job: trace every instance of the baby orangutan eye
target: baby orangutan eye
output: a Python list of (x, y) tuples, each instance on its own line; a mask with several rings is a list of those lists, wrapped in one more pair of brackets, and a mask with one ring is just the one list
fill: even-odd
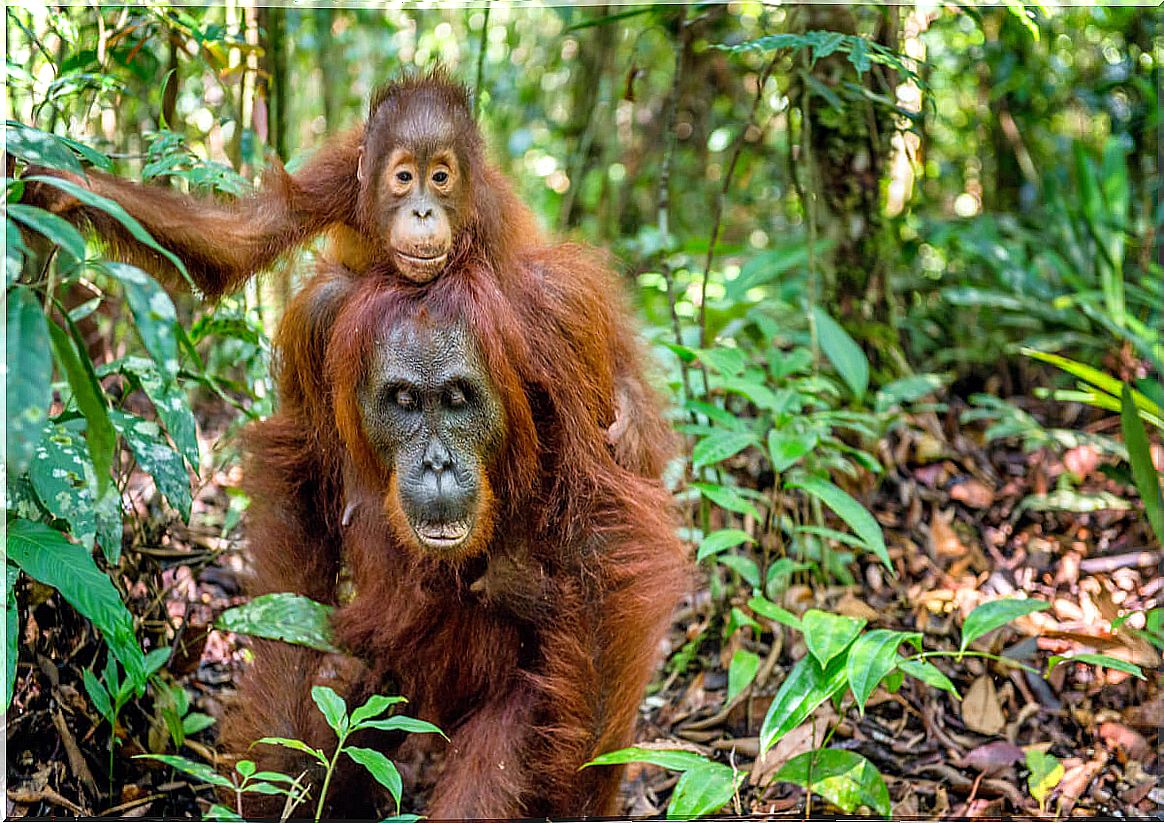
[(432, 177), (433, 182), (439, 185), (445, 184), (449, 180), (449, 175), (447, 171), (441, 170), (434, 173)]
[(448, 390), (446, 399), (448, 404), (451, 408), (459, 408), (464, 407), (467, 403), (467, 399), (465, 391), (461, 387), (454, 386)]
[(412, 180), (412, 176), (411, 172), (404, 170), (396, 172), (396, 178), (398, 182), (403, 183), (407, 183)]

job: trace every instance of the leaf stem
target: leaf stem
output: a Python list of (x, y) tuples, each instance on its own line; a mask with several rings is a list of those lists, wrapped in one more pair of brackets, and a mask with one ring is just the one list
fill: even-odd
[(954, 657), (959, 659), (964, 656), (968, 656), (984, 658), (1014, 666), (1037, 675), (1041, 675), (1037, 669), (1013, 659), (989, 653), (970, 650), (956, 652), (950, 651), (927, 651), (912, 656), (906, 659), (919, 661), (932, 657)]
[(340, 756), (343, 752), (344, 744), (350, 730), (345, 730), (338, 738), (337, 746), (333, 755), (329, 762), (328, 761), (324, 780), (322, 785), (314, 819), (317, 823), (321, 820), (330, 782), (336, 765)]

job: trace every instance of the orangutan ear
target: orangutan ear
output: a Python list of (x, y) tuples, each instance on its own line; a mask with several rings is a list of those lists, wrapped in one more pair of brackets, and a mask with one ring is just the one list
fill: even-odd
[(365, 157), (364, 146), (359, 147), (357, 174), (358, 181), (363, 185), (366, 184), (367, 176), (364, 164)]

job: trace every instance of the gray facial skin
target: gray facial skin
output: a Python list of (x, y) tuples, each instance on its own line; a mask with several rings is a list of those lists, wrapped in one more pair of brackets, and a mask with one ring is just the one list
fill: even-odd
[(501, 442), (503, 431), (503, 409), (475, 346), (463, 327), (414, 322), (401, 324), (387, 333), (376, 345), (369, 371), (359, 393), (363, 425), (370, 443), (396, 478), (401, 508), (420, 546), (435, 552), (452, 552), (469, 541), (477, 524), (485, 469)]

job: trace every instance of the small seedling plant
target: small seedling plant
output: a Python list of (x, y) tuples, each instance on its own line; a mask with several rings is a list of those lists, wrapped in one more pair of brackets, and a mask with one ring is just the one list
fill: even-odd
[[(418, 820), (418, 815), (401, 815), (402, 779), (392, 760), (377, 750), (346, 744), (351, 735), (362, 730), (371, 730), (437, 734), (448, 739), (438, 727), (425, 721), (402, 715), (383, 716), (395, 706), (407, 702), (404, 697), (375, 695), (349, 714), (345, 700), (329, 687), (317, 686), (311, 689), (312, 698), (338, 739), (331, 755), (296, 738), (264, 737), (254, 743), (285, 747), (308, 755), (324, 768), (324, 779), (319, 791), (313, 820), (318, 821), (322, 819), (331, 780), (342, 755), (346, 756), (365, 768), (377, 782), (389, 791), (395, 803), (397, 816), (393, 819), (402, 823)], [(213, 785), (234, 791), (236, 799), (235, 810), (218, 804), (211, 806), (203, 819), (242, 820), (242, 795), (247, 794), (283, 795), (288, 798), (283, 815), (284, 819), (309, 796), (309, 789), (302, 784), (302, 774), (297, 778), (276, 772), (258, 772), (253, 761), (242, 760), (235, 767), (236, 774), (228, 777), (219, 774), (208, 766), (181, 757), (161, 755), (144, 755), (140, 757), (157, 760)]]
[[(747, 603), (753, 613), (801, 632), (809, 652), (792, 667), (772, 700), (759, 732), (761, 756), (795, 728), (808, 721), (815, 710), (831, 698), (838, 707), (849, 690), (861, 714), (874, 690), (883, 683), (891, 692), (900, 687), (906, 675), (962, 699), (954, 683), (930, 660), (941, 657), (979, 657), (1038, 672), (1020, 662), (970, 648), (976, 639), (1020, 617), (1049, 608), (1049, 604), (1035, 599), (1005, 598), (981, 604), (965, 619), (958, 650), (924, 651), (921, 633), (880, 629), (865, 631), (865, 620), (811, 609), (798, 617), (758, 595)], [(890, 796), (883, 777), (874, 764), (856, 752), (825, 746), (793, 757), (776, 772), (772, 780), (797, 784), (849, 814), (863, 807), (888, 818), (891, 814)], [(715, 813), (733, 800), (744, 773), (694, 752), (633, 747), (603, 754), (585, 765), (594, 766), (644, 762), (681, 772), (666, 812), (669, 819), (685, 819)], [(1028, 758), (1031, 793), (1041, 804), (1060, 776), (1051, 757)], [(1048, 661), (1046, 673), (1061, 663), (1070, 662), (1101, 666), (1144, 678), (1139, 666), (1104, 655), (1085, 653), (1069, 657), (1054, 655)], [(745, 674), (729, 671), (729, 699), (750, 686), (757, 666), (745, 666)], [(741, 619), (759, 625), (739, 609)]]

